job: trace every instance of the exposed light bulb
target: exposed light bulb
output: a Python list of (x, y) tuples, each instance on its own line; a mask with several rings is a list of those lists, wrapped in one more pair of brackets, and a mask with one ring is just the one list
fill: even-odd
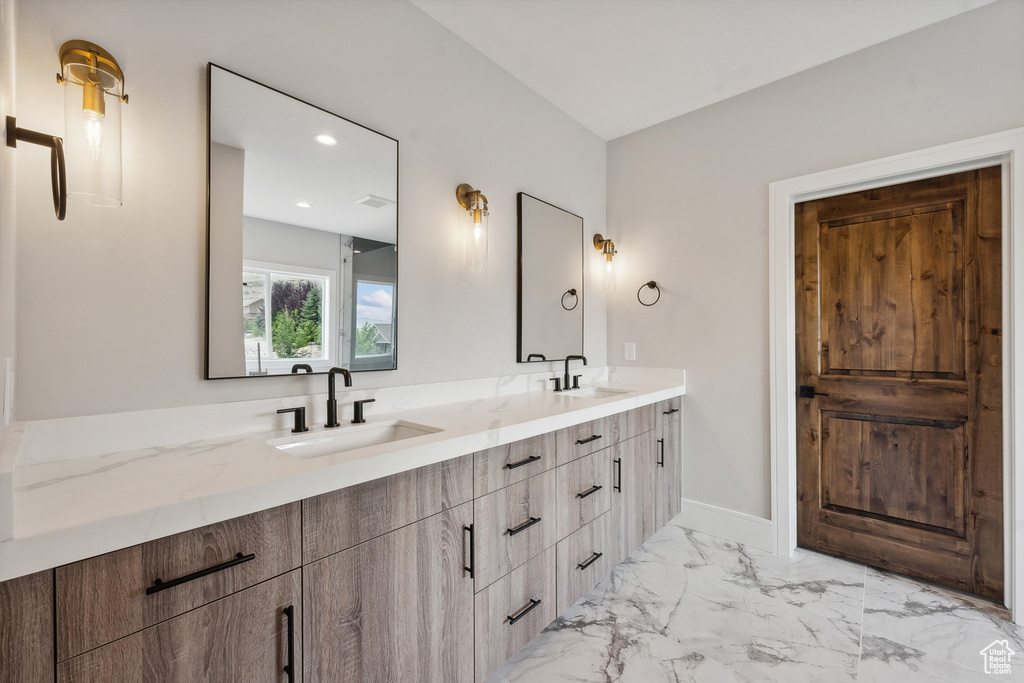
[(98, 159), (102, 147), (103, 139), (103, 119), (90, 112), (84, 124), (86, 139), (92, 151), (94, 159)]

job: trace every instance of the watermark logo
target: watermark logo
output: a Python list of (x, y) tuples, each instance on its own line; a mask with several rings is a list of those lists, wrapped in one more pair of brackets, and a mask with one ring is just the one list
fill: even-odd
[(1011, 671), (1010, 659), (1015, 653), (1009, 646), (1008, 640), (995, 640), (979, 652), (984, 658), (984, 671), (987, 674), (1002, 675), (1009, 675)]

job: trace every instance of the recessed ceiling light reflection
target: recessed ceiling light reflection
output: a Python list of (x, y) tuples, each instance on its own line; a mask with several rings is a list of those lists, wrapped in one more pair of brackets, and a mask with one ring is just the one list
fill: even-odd
[(300, 208), (310, 208), (311, 206), (309, 203), (302, 201), (296, 203), (296, 206)]
[(337, 144), (337, 140), (333, 136), (326, 134), (320, 134), (315, 137), (316, 141), (324, 145), (328, 146), (332, 146)]

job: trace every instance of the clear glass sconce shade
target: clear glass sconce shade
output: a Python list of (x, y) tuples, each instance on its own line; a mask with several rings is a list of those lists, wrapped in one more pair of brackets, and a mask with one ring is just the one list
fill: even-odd
[(64, 64), (62, 73), (65, 89), (65, 124), (64, 147), (66, 156), (68, 197), (99, 206), (120, 206), (122, 202), (121, 115), (123, 81), (102, 63), (88, 64), (75, 62)]
[(603, 285), (604, 291), (609, 292), (615, 291), (617, 283), (616, 273), (616, 269), (610, 255), (608, 255), (603, 262), (601, 267), (604, 280)]
[(470, 270), (485, 270), (488, 265), (488, 227), (489, 217), (486, 205), (477, 198), (472, 204), (467, 213), (466, 256), (466, 268)]

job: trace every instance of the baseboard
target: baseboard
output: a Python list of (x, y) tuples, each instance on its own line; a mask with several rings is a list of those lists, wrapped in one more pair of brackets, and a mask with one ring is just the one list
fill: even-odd
[(675, 523), (691, 529), (770, 552), (775, 552), (775, 536), (773, 523), (769, 520), (696, 501), (683, 499), (680, 513), (675, 519)]

